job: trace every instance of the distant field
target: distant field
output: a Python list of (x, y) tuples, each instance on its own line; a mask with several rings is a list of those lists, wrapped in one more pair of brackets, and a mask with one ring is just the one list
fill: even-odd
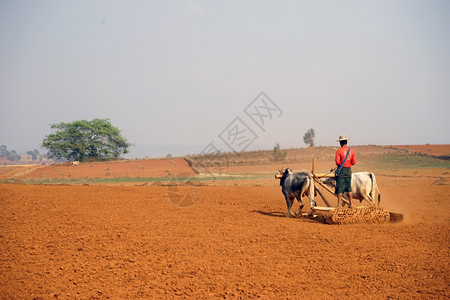
[[(282, 168), (289, 167), (295, 171), (311, 171), (312, 157), (316, 157), (316, 171), (325, 172), (334, 167), (334, 155), (337, 147), (316, 147), (314, 148), (291, 149), (281, 150), (287, 154), (281, 159), (274, 155), (273, 151), (255, 151), (239, 153), (224, 153), (219, 155), (201, 156), (194, 156), (166, 159), (131, 160), (89, 163), (82, 163), (77, 166), (68, 166), (63, 164), (46, 166), (0, 166), (0, 182), (10, 183), (43, 184), (96, 184), (143, 183), (154, 184), (155, 182), (192, 181), (221, 181), (259, 179), (273, 179), (273, 173)], [(375, 146), (353, 146), (357, 156), (357, 164), (353, 167), (354, 171), (371, 171), (377, 173), (411, 174), (411, 170), (415, 170), (415, 175), (443, 175), (450, 170), (450, 160), (442, 159), (442, 155), (450, 146), (444, 145), (424, 145), (428, 152), (440, 155), (439, 157), (417, 152), (410, 149), (422, 149), (418, 146), (391, 146), (387, 147)]]
[(397, 146), (392, 146), (392, 147), (400, 149), (404, 149), (412, 151), (435, 156), (450, 156), (450, 145), (395, 145)]

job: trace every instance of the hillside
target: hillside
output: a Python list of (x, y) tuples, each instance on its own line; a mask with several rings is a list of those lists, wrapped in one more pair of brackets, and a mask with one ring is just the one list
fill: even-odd
[[(257, 166), (271, 166), (271, 170), (276, 170), (282, 166), (302, 165), (301, 169), (309, 169), (311, 165), (312, 159), (315, 156), (319, 166), (324, 168), (333, 167), (335, 152), (339, 147), (312, 147), (314, 148), (282, 149), (278, 152), (282, 154), (277, 154), (272, 151), (253, 151), (237, 153), (224, 153), (211, 155), (192, 156), (185, 158), (196, 172), (201, 174), (206, 169), (223, 169), (235, 166), (247, 166), (253, 169)], [(422, 168), (426, 167), (430, 168), (441, 167), (449, 165), (443, 158), (442, 153), (450, 153), (450, 145), (438, 145), (437, 150), (433, 150), (434, 145), (427, 145), (430, 155), (423, 154), (414, 150), (405, 148), (405, 146), (381, 146), (369, 145), (367, 146), (351, 146), (356, 153), (358, 163), (356, 168), (384, 169), (384, 167), (391, 168), (409, 168)], [(440, 155), (438, 156), (431, 155), (433, 153)], [(260, 170), (263, 168), (256, 168)]]
[(433, 145), (427, 144), (425, 145), (399, 145), (391, 146), (391, 147), (399, 149), (403, 149), (407, 150), (411, 152), (415, 152), (428, 155), (445, 158), (446, 159), (450, 159), (450, 145)]

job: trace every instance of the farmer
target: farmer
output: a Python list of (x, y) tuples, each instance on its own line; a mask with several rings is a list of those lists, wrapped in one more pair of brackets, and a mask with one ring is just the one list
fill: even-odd
[(356, 156), (354, 151), (347, 146), (347, 142), (349, 139), (344, 135), (340, 135), (338, 141), (340, 144), (341, 148), (336, 151), (335, 162), (337, 166), (337, 169), (335, 174), (336, 178), (336, 188), (335, 192), (338, 197), (338, 202), (337, 206), (340, 207), (341, 200), (344, 192), (348, 194), (349, 203), (349, 207), (352, 207), (351, 200), (352, 197), (351, 180), (352, 175), (351, 166), (356, 163)]

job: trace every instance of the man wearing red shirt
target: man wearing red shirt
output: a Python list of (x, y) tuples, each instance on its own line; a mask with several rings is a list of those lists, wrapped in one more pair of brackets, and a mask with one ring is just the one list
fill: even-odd
[[(352, 197), (351, 180), (352, 175), (351, 166), (356, 164), (356, 156), (353, 150), (347, 146), (347, 140), (349, 140), (345, 135), (341, 135), (338, 140), (340, 143), (341, 148), (336, 151), (335, 162), (338, 167), (339, 173), (336, 177), (336, 188), (335, 192), (338, 197), (338, 207), (340, 207), (342, 196), (344, 192), (347, 192), (349, 200), (349, 207), (352, 207), (351, 201)], [(348, 157), (346, 153), (349, 151), (348, 155)], [(347, 156), (347, 159), (344, 158)]]

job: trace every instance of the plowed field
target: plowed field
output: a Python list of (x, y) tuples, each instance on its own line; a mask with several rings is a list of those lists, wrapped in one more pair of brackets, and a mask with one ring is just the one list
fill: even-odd
[(195, 173), (184, 159), (180, 158), (173, 159), (162, 159), (144, 160), (92, 163), (85, 163), (75, 166), (61, 164), (57, 164), (48, 166), (34, 166), (30, 173), (20, 177), (25, 178), (103, 178), (126, 177), (156, 177), (173, 176), (172, 172), (176, 174), (180, 173), (194, 175)]
[(449, 206), (450, 185), (437, 183), (435, 178), (425, 177), (377, 176), (384, 208), (406, 214), (403, 223), (370, 225), (363, 224), (337, 226), (321, 224), (307, 219), (285, 217), (286, 207), (277, 180), (236, 181), (223, 186), (219, 182), (196, 187), (191, 206), (174, 205), (173, 194), (192, 195), (192, 186), (138, 186), (109, 186), (99, 185), (57, 186), (0, 184), (0, 299), (106, 299), (141, 298), (244, 299), (248, 298), (287, 299), (311, 298), (326, 299), (414, 299), (449, 299)]

